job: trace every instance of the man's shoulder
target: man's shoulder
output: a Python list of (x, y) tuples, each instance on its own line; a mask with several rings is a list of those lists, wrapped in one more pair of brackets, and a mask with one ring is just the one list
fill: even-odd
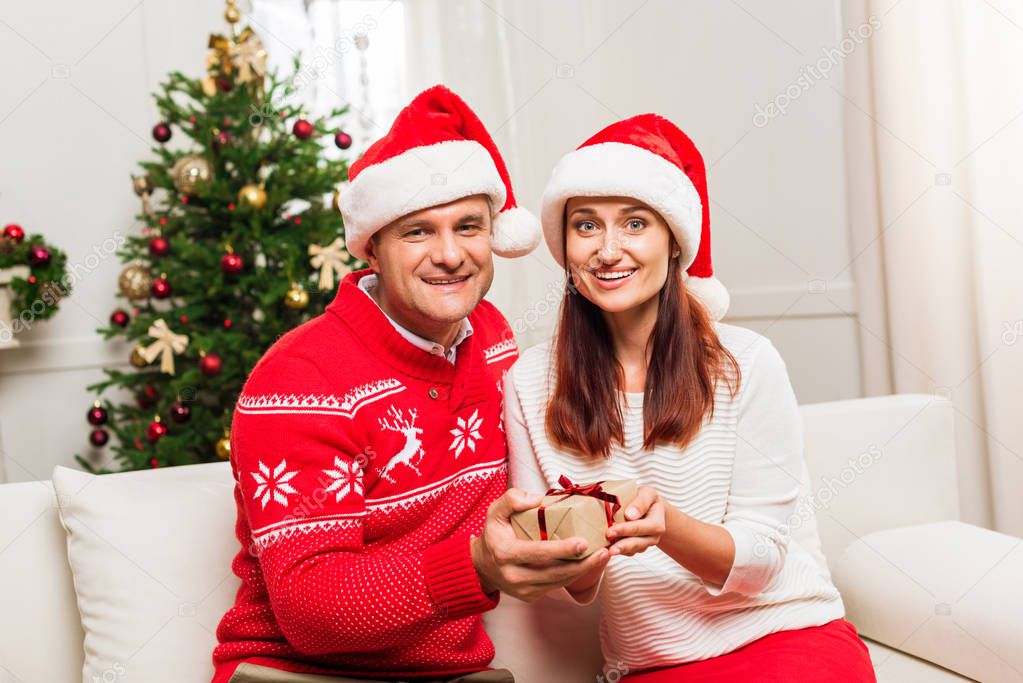
[(329, 369), (341, 362), (349, 364), (355, 355), (353, 345), (359, 343), (346, 325), (340, 324), (331, 313), (323, 313), (283, 334), (271, 345), (252, 369), (243, 389), (243, 393), (259, 390), (287, 390), (290, 386), (310, 388), (318, 384), (325, 385)]
[(473, 328), (473, 335), (479, 335), (479, 347), (488, 363), (496, 363), (506, 360), (514, 360), (518, 355), (518, 347), (511, 327), (501, 312), (489, 301), (481, 300), (469, 316), (469, 320)]
[(470, 322), (473, 326), (474, 330), (480, 327), (486, 332), (491, 334), (496, 333), (500, 335), (506, 330), (510, 330), (510, 326), (504, 316), (495, 305), (486, 299), (482, 299), (468, 316)]

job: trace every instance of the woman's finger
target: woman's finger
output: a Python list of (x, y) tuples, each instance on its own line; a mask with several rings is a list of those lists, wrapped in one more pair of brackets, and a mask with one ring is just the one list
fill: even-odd
[(626, 520), (634, 520), (639, 519), (645, 516), (650, 508), (658, 501), (659, 495), (656, 490), (648, 486), (640, 486), (636, 496), (633, 500), (626, 508), (623, 514)]
[(652, 536), (640, 536), (623, 539), (613, 544), (609, 550), (610, 556), (629, 556), (637, 554), (644, 551), (649, 548), (657, 545), (659, 538)]
[(656, 520), (643, 519), (638, 521), (632, 522), (617, 523), (608, 529), (607, 538), (611, 540), (620, 538), (657, 535), (663, 532), (663, 524)]

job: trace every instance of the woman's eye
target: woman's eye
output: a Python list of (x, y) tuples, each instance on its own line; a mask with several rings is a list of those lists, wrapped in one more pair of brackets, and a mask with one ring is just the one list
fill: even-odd
[(576, 229), (580, 232), (590, 232), (596, 229), (596, 225), (592, 222), (588, 221), (584, 221), (576, 224)]
[(639, 230), (645, 227), (645, 222), (639, 219), (632, 219), (627, 222), (627, 227), (632, 230)]

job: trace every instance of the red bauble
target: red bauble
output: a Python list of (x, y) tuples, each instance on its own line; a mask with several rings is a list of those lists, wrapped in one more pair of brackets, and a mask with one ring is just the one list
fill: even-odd
[(212, 353), (207, 353), (200, 359), (199, 364), (200, 369), (203, 374), (209, 377), (214, 376), (220, 373), (222, 369), (222, 360), (219, 355)]
[(144, 387), (141, 393), (137, 395), (136, 400), (139, 407), (144, 409), (152, 407), (156, 402), (160, 395), (158, 390), (153, 385), (149, 385)]
[(302, 140), (305, 140), (311, 137), (314, 131), (313, 125), (308, 121), (304, 119), (298, 119), (293, 126), (293, 132), (296, 137)]
[(159, 123), (152, 128), (152, 137), (159, 142), (163, 143), (168, 141), (171, 137), (172, 132), (170, 126), (165, 123)]
[(37, 245), (30, 247), (28, 258), (31, 265), (36, 266), (45, 266), (49, 263), (51, 256), (49, 250), (44, 247)]
[(4, 229), (3, 235), (12, 241), (19, 243), (24, 239), (25, 233), (22, 227), (16, 224), (9, 224)]
[(352, 136), (343, 131), (338, 131), (335, 135), (334, 140), (337, 147), (343, 150), (348, 150), (351, 146), (353, 141)]
[(227, 253), (222, 256), (220, 263), (223, 273), (233, 275), (241, 272), (244, 266), (244, 261), (240, 255), (233, 253)]
[(106, 409), (100, 406), (92, 406), (87, 413), (87, 421), (94, 426), (100, 426), (106, 424), (108, 417), (108, 413)]
[(222, 131), (214, 136), (211, 144), (212, 148), (215, 152), (219, 152), (222, 145), (227, 145), (230, 140), (230, 134), (226, 131)]
[(176, 401), (171, 405), (170, 412), (170, 416), (173, 421), (177, 423), (182, 423), (187, 422), (190, 418), (190, 407), (180, 401)]
[(149, 424), (146, 431), (146, 437), (151, 443), (155, 443), (163, 436), (168, 433), (168, 427), (159, 421), (154, 421)]
[(171, 296), (172, 290), (170, 282), (165, 278), (157, 278), (152, 282), (151, 291), (152, 296), (159, 299), (165, 299)]
[(111, 314), (110, 319), (111, 324), (115, 325), (122, 328), (126, 327), (130, 319), (128, 313), (121, 309), (117, 309)]
[(108, 442), (109, 436), (106, 430), (98, 428), (91, 431), (89, 438), (91, 445), (95, 447), (102, 447)]
[(150, 241), (149, 246), (149, 252), (154, 257), (162, 257), (168, 254), (171, 248), (169, 240), (162, 236), (157, 236)]

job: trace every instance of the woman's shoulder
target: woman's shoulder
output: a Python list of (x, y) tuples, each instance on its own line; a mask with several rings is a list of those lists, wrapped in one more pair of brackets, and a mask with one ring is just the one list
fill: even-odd
[(770, 340), (765, 336), (751, 329), (732, 324), (717, 321), (713, 325), (721, 345), (734, 356), (741, 367), (749, 366), (757, 356), (766, 353), (777, 352)]
[(539, 381), (546, 382), (551, 369), (552, 353), (552, 341), (548, 340), (523, 350), (509, 372), (509, 377), (515, 384), (516, 388)]
[(731, 352), (739, 364), (741, 375), (740, 390), (733, 400), (743, 402), (743, 398), (752, 396), (769, 397), (771, 401), (778, 400), (791, 391), (791, 384), (786, 363), (774, 344), (765, 336), (750, 329), (730, 324), (716, 323), (719, 338), (723, 346)]

